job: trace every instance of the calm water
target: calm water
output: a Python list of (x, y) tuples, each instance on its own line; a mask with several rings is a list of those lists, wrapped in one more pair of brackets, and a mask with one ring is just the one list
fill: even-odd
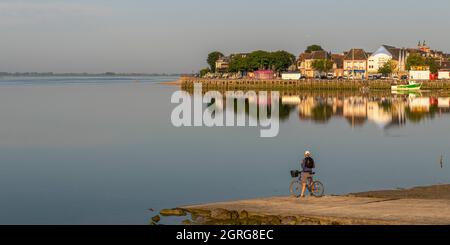
[[(170, 115), (175, 105), (170, 103), (170, 97), (177, 87), (158, 85), (158, 81), (176, 80), (172, 77), (144, 77), (122, 78), (96, 77), (84, 78), (69, 77), (53, 78), (0, 78), (0, 224), (146, 224), (154, 213), (147, 210), (195, 203), (288, 194), (289, 170), (298, 168), (300, 157), (305, 149), (312, 150), (318, 166), (317, 176), (324, 184), (328, 195), (384, 188), (398, 188), (450, 182), (449, 154), (450, 150), (450, 95), (425, 93), (404, 95), (343, 93), (292, 93), (282, 95), (280, 134), (275, 138), (259, 138), (259, 128), (205, 128), (174, 128), (170, 122)], [(444, 158), (443, 169), (440, 164), (441, 154)]]

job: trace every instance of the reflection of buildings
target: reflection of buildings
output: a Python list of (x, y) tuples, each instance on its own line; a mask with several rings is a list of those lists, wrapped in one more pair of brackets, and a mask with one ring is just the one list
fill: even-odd
[(367, 112), (368, 120), (371, 121), (375, 122), (376, 124), (382, 128), (386, 127), (387, 125), (393, 121), (393, 117), (391, 111), (386, 110), (381, 104), (375, 101), (372, 101), (368, 102)]
[[(290, 91), (281, 96), (279, 102), (279, 115), (281, 120), (287, 119), (296, 109), (300, 120), (308, 120), (318, 123), (326, 123), (332, 118), (338, 118), (345, 119), (352, 127), (364, 125), (367, 122), (371, 122), (384, 129), (403, 126), (408, 122), (420, 122), (425, 119), (432, 119), (444, 115), (450, 115), (450, 97), (438, 95), (426, 97), (419, 94), (397, 94), (375, 93), (363, 94), (343, 92), (330, 92), (326, 91), (306, 92)], [(257, 107), (258, 109), (267, 107), (269, 114), (274, 105), (271, 104), (271, 92), (266, 93), (268, 97), (264, 96), (259, 96), (260, 92), (249, 91), (245, 92), (239, 91), (230, 96), (236, 99), (236, 104), (226, 104), (227, 93), (222, 90), (222, 100), (209, 103), (207, 106), (215, 105), (216, 111), (233, 110), (237, 114), (241, 113), (248, 114), (249, 108)], [(242, 98), (245, 102), (245, 111), (238, 109), (237, 102), (237, 98)]]
[(312, 111), (313, 109), (316, 105), (315, 99), (312, 97), (308, 97), (303, 99), (302, 99), (300, 103), (298, 105), (298, 110), (299, 116), (301, 119), (304, 118), (311, 118), (312, 116)]
[(368, 121), (376, 124), (381, 128), (385, 129), (404, 126), (407, 120), (414, 122), (419, 121), (424, 118), (432, 118), (437, 113), (450, 113), (450, 97), (417, 97), (414, 95), (402, 95), (394, 97), (384, 97), (352, 96), (342, 97), (336, 96), (332, 97), (316, 96), (282, 96), (281, 101), (283, 105), (297, 105), (298, 115), (301, 120), (309, 120), (321, 122), (326, 122), (332, 117), (343, 117), (352, 127), (364, 125)]
[(430, 98), (424, 97), (413, 98), (415, 97), (411, 98), (409, 98), (409, 108), (411, 112), (415, 112), (420, 113), (425, 112), (429, 112), (430, 108)]
[(365, 122), (367, 119), (367, 99), (363, 97), (349, 97), (344, 100), (343, 115), (352, 126), (352, 127), (357, 126), (362, 126)]

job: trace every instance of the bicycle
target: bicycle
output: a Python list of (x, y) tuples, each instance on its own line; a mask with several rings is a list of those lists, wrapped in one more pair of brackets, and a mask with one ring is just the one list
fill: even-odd
[[(296, 170), (292, 170), (291, 173), (291, 177), (296, 179), (292, 180), (290, 184), (290, 191), (291, 195), (297, 198), (301, 196), (302, 186), (301, 171)], [(322, 197), (324, 194), (324, 188), (323, 184), (319, 181), (314, 181), (312, 176), (307, 181), (306, 188), (312, 196), (317, 197)], [(313, 171), (312, 175), (316, 174)]]

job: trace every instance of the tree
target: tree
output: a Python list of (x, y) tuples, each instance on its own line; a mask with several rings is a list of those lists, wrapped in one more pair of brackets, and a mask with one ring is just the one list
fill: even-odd
[(429, 56), (426, 60), (425, 58), (425, 65), (429, 67), (430, 71), (430, 72), (435, 74), (438, 73), (439, 69), (440, 69), (440, 65), (438, 64), (434, 58), (430, 57)]
[(395, 71), (397, 67), (395, 63), (391, 60), (387, 61), (382, 67), (379, 68), (378, 73), (380, 73), (384, 75), (385, 76), (387, 76), (391, 74)]
[(207, 74), (211, 72), (210, 68), (205, 68), (201, 70), (200, 69), (199, 75), (200, 73), (200, 77), (203, 77)]
[(425, 61), (424, 57), (423, 57), (418, 53), (413, 53), (409, 55), (406, 62), (406, 69), (410, 71), (413, 66), (421, 66), (425, 65)]
[(410, 55), (409, 55), (407, 59), (406, 65), (406, 69), (410, 71), (413, 66), (425, 66), (429, 67), (431, 73), (437, 73), (440, 67), (439, 66), (439, 65), (434, 58), (430, 57), (426, 58), (422, 56), (418, 53), (414, 53)]
[(271, 63), (273, 70), (278, 72), (287, 70), (295, 61), (295, 56), (285, 51), (278, 51), (271, 53), (272, 59)]
[(331, 60), (325, 59), (316, 59), (318, 60), (314, 60), (311, 65), (312, 65), (313, 69), (322, 73), (330, 71), (333, 67), (333, 63)]
[(305, 53), (310, 53), (314, 51), (323, 51), (323, 48), (319, 45), (316, 44), (308, 46), (306, 50), (305, 49)]
[(254, 71), (255, 70), (261, 70), (270, 69), (272, 64), (272, 58), (270, 53), (265, 51), (260, 50), (252, 52), (248, 56), (248, 61), (249, 69)]
[(249, 69), (249, 65), (248, 58), (237, 55), (232, 58), (229, 64), (229, 71), (232, 72), (241, 72), (248, 71)]
[(251, 53), (244, 57), (240, 55), (233, 56), (230, 62), (229, 67), (229, 72), (235, 72), (252, 71), (270, 69), (278, 72), (286, 70), (295, 62), (295, 56), (285, 51), (268, 52), (266, 51), (258, 50)]
[(208, 55), (207, 62), (210, 67), (210, 70), (213, 72), (215, 72), (216, 68), (216, 61), (225, 56), (220, 52), (216, 51), (209, 53)]

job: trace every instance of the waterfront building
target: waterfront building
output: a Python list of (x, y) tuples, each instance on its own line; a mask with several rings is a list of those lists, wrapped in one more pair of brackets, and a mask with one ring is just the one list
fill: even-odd
[(229, 67), (230, 59), (230, 57), (223, 57), (219, 59), (215, 62), (216, 72), (221, 73), (227, 72)]
[(333, 62), (333, 76), (336, 77), (343, 77), (344, 75), (344, 54), (333, 54), (331, 55), (331, 59)]
[(438, 79), (450, 79), (450, 71), (439, 71), (438, 74)]
[(330, 55), (330, 54), (325, 51), (314, 51), (309, 53), (303, 52), (305, 53), (300, 54), (297, 65), (299, 70), (302, 75), (308, 78), (313, 78), (317, 75), (312, 65), (313, 61), (316, 60), (325, 59), (329, 59)]
[(254, 72), (254, 77), (255, 79), (264, 80), (269, 80), (274, 78), (274, 72), (271, 70), (259, 70)]
[(440, 68), (438, 72), (438, 79), (450, 79), (450, 61), (443, 61), (441, 62), (440, 63)]
[(229, 66), (232, 59), (236, 57), (246, 58), (248, 55), (248, 53), (237, 53), (235, 54), (230, 54), (232, 55), (222, 57), (217, 60), (215, 64), (216, 68), (216, 72), (220, 73), (224, 73), (228, 72)]
[(367, 73), (367, 68), (368, 56), (364, 49), (351, 49), (351, 50), (345, 53), (344, 62), (344, 75), (350, 78), (359, 79), (363, 79), (367, 78), (368, 72)]
[(407, 49), (402, 48), (398, 48), (391, 46), (386, 45), (382, 45), (379, 49), (369, 56), (368, 61), (368, 73), (373, 74), (378, 73), (378, 70), (382, 67), (388, 62), (391, 61), (395, 64), (396, 68), (394, 73), (404, 73), (406, 69), (406, 61), (409, 53)]
[(409, 72), (409, 78), (413, 80), (429, 80), (431, 75), (430, 69), (429, 66), (413, 66)]
[(424, 40), (423, 43), (419, 42), (415, 52), (419, 52), (423, 57), (432, 58), (437, 62), (440, 64), (441, 62), (445, 62), (449, 61), (449, 59), (450, 55), (445, 53), (441, 51), (431, 49), (425, 42)]
[(281, 74), (281, 78), (284, 80), (299, 80), (301, 77), (301, 73), (297, 71), (292, 71), (294, 72), (284, 72)]

